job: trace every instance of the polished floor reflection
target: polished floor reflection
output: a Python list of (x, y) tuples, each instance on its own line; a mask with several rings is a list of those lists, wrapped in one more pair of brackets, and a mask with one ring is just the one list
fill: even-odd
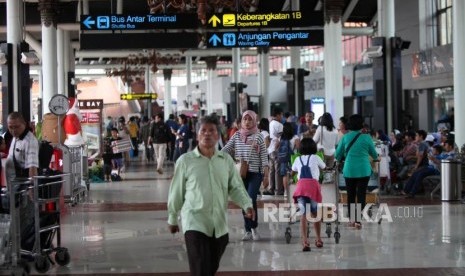
[[(349, 229), (345, 223), (340, 226), (341, 239), (337, 245), (333, 237), (324, 239), (324, 248), (317, 248), (312, 244), (312, 252), (301, 252), (298, 224), (291, 225), (292, 239), (287, 245), (284, 233), (289, 223), (264, 221), (265, 208), (284, 200), (263, 196), (259, 211), (261, 241), (242, 242), (243, 226), (240, 210), (232, 206), (229, 210), (230, 230), (230, 242), (220, 264), (220, 275), (306, 275), (311, 271), (324, 275), (406, 274), (413, 275), (465, 275), (465, 205), (456, 203), (442, 203), (421, 198), (407, 201), (391, 197), (381, 198), (381, 202), (388, 203), (382, 213), (391, 217), (392, 223), (385, 219), (380, 223), (364, 223), (362, 230)], [(160, 274), (179, 275), (188, 272), (187, 258), (182, 235), (169, 233), (167, 227), (166, 199), (173, 170), (173, 166), (166, 166), (163, 176), (156, 173), (154, 165), (134, 161), (127, 169), (124, 182), (92, 183), (88, 202), (67, 208), (62, 218), (63, 245), (69, 248), (72, 262), (66, 267), (53, 267), (48, 274), (90, 274), (95, 275), (118, 274), (139, 275)], [(310, 240), (314, 240), (314, 233), (310, 233)]]

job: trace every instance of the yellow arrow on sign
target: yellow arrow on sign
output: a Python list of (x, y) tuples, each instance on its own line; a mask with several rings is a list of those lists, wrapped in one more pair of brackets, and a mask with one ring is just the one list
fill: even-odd
[(212, 23), (212, 26), (214, 27), (218, 26), (216, 25), (222, 22), (221, 21), (216, 15), (213, 15), (209, 20), (208, 22), (209, 24)]

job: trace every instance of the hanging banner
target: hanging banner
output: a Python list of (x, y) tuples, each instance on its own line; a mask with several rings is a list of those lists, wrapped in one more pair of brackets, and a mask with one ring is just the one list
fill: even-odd
[(101, 131), (102, 121), (101, 110), (90, 111), (84, 111), (86, 112), (81, 111), (82, 118), (81, 122), (82, 134), (87, 146), (89, 151), (99, 151), (101, 143)]

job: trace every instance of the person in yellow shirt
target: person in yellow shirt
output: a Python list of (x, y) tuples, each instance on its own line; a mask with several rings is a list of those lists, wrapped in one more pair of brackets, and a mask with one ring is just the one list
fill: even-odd
[(251, 219), (255, 217), (252, 201), (244, 187), (243, 181), (235, 167), (234, 161), (228, 153), (219, 151), (216, 146), (219, 138), (218, 125), (218, 118), (211, 116), (206, 116), (201, 119), (198, 134), (198, 145), (195, 149), (180, 156), (176, 163), (168, 198), (168, 225), (171, 233), (179, 232), (178, 217), (180, 212), (191, 275), (214, 275), (218, 269), (221, 258), (229, 241), (227, 219), (228, 197), (245, 211), (245, 216)]
[(128, 125), (129, 137), (130, 135), (131, 142), (133, 149), (133, 157), (138, 157), (138, 140), (139, 128), (137, 124), (136, 119), (133, 115), (129, 120)]

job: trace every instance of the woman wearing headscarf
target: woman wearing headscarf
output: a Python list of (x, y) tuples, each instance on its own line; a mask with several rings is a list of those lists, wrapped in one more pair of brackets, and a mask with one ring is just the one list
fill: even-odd
[[(264, 186), (268, 186), (268, 160), (266, 148), (264, 140), (257, 127), (257, 115), (254, 111), (248, 110), (242, 114), (241, 125), (240, 129), (234, 134), (222, 150), (232, 155), (236, 161), (245, 160), (248, 164), (248, 170), (246, 176), (243, 180), (246, 189), (253, 203), (253, 207), (257, 214), (257, 197), (262, 181)], [(259, 240), (260, 238), (257, 230), (258, 222), (258, 216), (256, 215), (254, 219), (251, 219), (244, 216), (245, 235), (241, 240)]]

